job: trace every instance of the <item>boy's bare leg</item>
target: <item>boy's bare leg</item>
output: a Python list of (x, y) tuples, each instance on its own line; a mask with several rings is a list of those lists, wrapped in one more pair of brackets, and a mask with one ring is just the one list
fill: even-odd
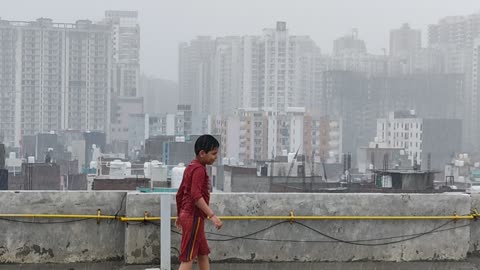
[(199, 255), (198, 258), (198, 262), (199, 270), (210, 270), (209, 260), (209, 256), (207, 255)]
[(192, 270), (193, 260), (189, 261), (191, 262), (181, 262), (179, 269), (180, 270)]

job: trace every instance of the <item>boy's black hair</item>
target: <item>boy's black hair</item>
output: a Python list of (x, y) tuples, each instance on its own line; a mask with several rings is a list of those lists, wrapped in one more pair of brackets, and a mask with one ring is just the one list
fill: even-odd
[(194, 148), (195, 154), (197, 155), (199, 154), (201, 150), (203, 150), (207, 153), (210, 151), (214, 150), (215, 148), (219, 148), (219, 143), (217, 139), (215, 139), (212, 135), (204, 134), (206, 135), (202, 135), (196, 140)]

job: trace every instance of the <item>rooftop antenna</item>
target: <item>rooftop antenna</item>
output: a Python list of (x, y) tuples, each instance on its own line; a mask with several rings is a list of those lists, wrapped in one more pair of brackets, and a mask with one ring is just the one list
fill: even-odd
[(314, 168), (315, 154), (315, 150), (312, 149), (311, 162), (312, 162), (311, 165), (311, 175), (313, 178), (314, 174)]
[(431, 169), (431, 154), (432, 153), (428, 152), (427, 157), (427, 171), (430, 171)]
[(375, 155), (374, 151), (372, 151), (370, 156), (370, 160), (373, 167), (374, 170), (375, 168)]
[(315, 150), (312, 149), (311, 164), (311, 176), (310, 187), (310, 191), (313, 191), (313, 183), (315, 174), (314, 170), (315, 156)]
[(386, 153), (384, 154), (383, 165), (383, 170), (386, 171), (388, 170), (389, 166), (389, 157), (388, 153)]

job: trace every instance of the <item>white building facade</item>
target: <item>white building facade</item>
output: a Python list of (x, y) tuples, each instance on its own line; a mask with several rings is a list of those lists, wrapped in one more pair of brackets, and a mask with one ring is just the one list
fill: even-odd
[(138, 95), (140, 70), (140, 27), (138, 23), (138, 11), (122, 11), (110, 10), (105, 12), (105, 23), (110, 24), (112, 28), (113, 58), (113, 63), (112, 84), (114, 92), (117, 96), (128, 97), (135, 97)]
[(7, 145), (18, 146), (22, 136), (66, 129), (101, 131), (107, 133), (110, 120), (110, 101), (112, 54), (111, 37), (111, 30), (109, 26), (100, 24), (95, 24), (87, 20), (78, 21), (73, 24), (55, 23), (50, 19), (43, 18), (30, 22), (0, 21), (0, 38), (2, 61), (0, 68), (0, 103), (0, 130)]
[(417, 117), (414, 111), (403, 112), (393, 112), (389, 113), (389, 117), (384, 119), (377, 119), (377, 143), (382, 143), (387, 148), (403, 148), (412, 164), (420, 164), (422, 161), (422, 141), (423, 119)]

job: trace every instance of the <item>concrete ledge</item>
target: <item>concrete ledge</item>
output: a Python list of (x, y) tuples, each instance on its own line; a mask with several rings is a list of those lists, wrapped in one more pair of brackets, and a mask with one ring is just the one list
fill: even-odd
[[(312, 270), (316, 269), (329, 270), (373, 270), (423, 270), (427, 269), (444, 270), (480, 270), (480, 262), (475, 259), (467, 259), (466, 261), (456, 262), (404, 262), (400, 263), (390, 262), (352, 262), (336, 263), (330, 262), (284, 263), (216, 263), (211, 264), (211, 269), (220, 270), (240, 270), (251, 269), (274, 270), (308, 269)], [(150, 265), (123, 265), (123, 263), (109, 263), (89, 263), (67, 264), (56, 264), (4, 265), (0, 266), (2, 270), (66, 270), (64, 269), (101, 270), (111, 269), (120, 270), (135, 270), (158, 269), (158, 266)], [(178, 265), (172, 265), (172, 269), (178, 269)]]
[[(96, 220), (87, 220), (68, 223), (59, 223), (53, 224), (53, 222), (65, 222), (69, 219), (16, 219), (27, 222), (46, 222), (42, 224), (34, 224), (13, 222), (0, 219), (0, 263), (57, 263), (103, 261), (114, 260), (123, 260), (125, 224), (119, 222), (103, 220), (98, 226)], [(50, 214), (96, 214), (98, 208), (105, 215), (113, 215), (120, 210), (119, 215), (124, 215), (124, 204), (122, 208), (122, 198), (127, 192), (84, 192), (24, 191), (20, 192), (6, 191), (0, 193), (0, 201), (2, 202), (1, 213)]]
[[(477, 221), (472, 221), (470, 228), (470, 240), (469, 253), (474, 256), (479, 256), (480, 254), (480, 220), (475, 220)], [(480, 211), (480, 194), (471, 194), (471, 199), (472, 209), (478, 208), (478, 211)]]
[[(250, 237), (260, 239), (306, 241), (318, 240), (314, 243), (283, 241), (279, 242), (242, 239), (220, 242), (210, 241), (212, 261), (236, 262), (241, 261), (292, 262), (296, 261), (309, 262), (336, 261), (342, 262), (355, 261), (406, 261), (429, 260), (464, 260), (469, 249), (470, 230), (468, 226), (426, 235), (404, 242), (383, 246), (361, 246), (335, 242), (321, 242), (329, 239), (300, 225), (285, 223)], [(235, 216), (240, 215), (288, 215), (291, 210), (298, 215), (452, 215), (456, 212), (460, 215), (470, 213), (471, 199), (469, 195), (462, 194), (309, 194), (281, 193), (277, 194), (267, 193), (220, 193), (212, 195), (211, 204), (218, 215)], [(364, 239), (373, 239), (425, 233), (446, 223), (446, 221), (305, 221), (301, 223), (331, 236), (349, 241)], [(145, 263), (158, 262), (159, 247), (155, 243), (159, 243), (159, 228), (154, 226), (140, 225), (127, 227), (125, 258), (127, 263)], [(159, 197), (155, 194), (128, 194), (127, 199), (127, 215), (140, 215), (140, 209), (145, 209), (156, 215), (159, 211)], [(278, 221), (225, 221), (224, 228), (218, 233), (234, 236), (246, 235), (276, 224)], [(172, 256), (178, 256), (179, 236), (172, 233)], [(468, 224), (468, 220), (448, 223), (441, 229), (447, 229)], [(217, 233), (209, 223), (207, 229), (209, 233)], [(222, 239), (226, 238), (208, 234), (209, 239)], [(386, 242), (391, 239), (369, 243)]]
[[(224, 239), (230, 236), (244, 236), (269, 227), (274, 227), (249, 236), (258, 240), (242, 238), (225, 241), (210, 241), (213, 262), (308, 262), (397, 261), (423, 261), (464, 260), (468, 254), (478, 254), (480, 247), (479, 227), (477, 222), (461, 220), (444, 225), (439, 232), (424, 235), (408, 241), (381, 246), (361, 246), (335, 242), (304, 226), (306, 226), (330, 236), (348, 241), (384, 238), (395, 236), (425, 233), (443, 224), (447, 221), (396, 220), (392, 221), (301, 221), (303, 225), (286, 223), (276, 225), (279, 221), (226, 221), (222, 231), (217, 231), (207, 222), (208, 239)], [(0, 263), (52, 263), (117, 261), (128, 264), (159, 264), (160, 251), (159, 226), (137, 222), (123, 223), (104, 220), (98, 225), (94, 219), (69, 223), (52, 223), (66, 220), (49, 220), (17, 219), (24, 221), (44, 222), (45, 224), (18, 223), (0, 219), (0, 231), (4, 237), (0, 237)], [(434, 194), (359, 194), (233, 193), (212, 193), (211, 205), (218, 215), (234, 216), (257, 215), (288, 215), (291, 210), (297, 215), (452, 215), (455, 211), (460, 215), (470, 213), (470, 209), (480, 205), (480, 196), (456, 193)], [(103, 214), (113, 215), (142, 216), (146, 210), (153, 216), (160, 216), (160, 194), (128, 193), (118, 191), (92, 192), (54, 192), (50, 191), (18, 192), (0, 191), (1, 213), (95, 214), (99, 207)], [(172, 262), (177, 261), (180, 236), (172, 232)], [(360, 243), (381, 243), (395, 239)], [(172, 205), (172, 213), (176, 214), (176, 206)], [(212, 234), (219, 233), (227, 236)]]

